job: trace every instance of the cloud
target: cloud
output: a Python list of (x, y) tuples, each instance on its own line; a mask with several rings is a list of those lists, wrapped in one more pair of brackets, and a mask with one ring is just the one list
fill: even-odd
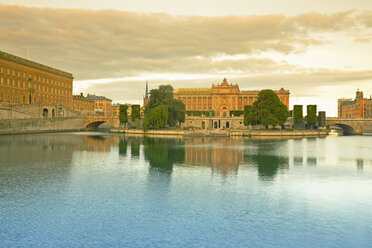
[[(309, 47), (322, 45), (328, 42), (319, 35), (323, 32), (338, 32), (355, 28), (360, 19), (364, 25), (369, 25), (369, 15), (356, 18), (352, 11), (330, 14), (308, 13), (295, 16), (269, 15), (205, 17), (201, 16), (173, 16), (161, 13), (139, 13), (110, 10), (53, 9), (0, 5), (0, 47), (6, 51), (25, 57), (29, 46), (32, 59), (73, 73), (77, 80), (103, 78), (128, 77), (141, 75), (163, 73), (217, 73), (221, 74), (231, 72), (238, 73), (274, 73), (294, 71), (300, 67), (283, 62), (277, 62), (270, 59), (258, 59), (253, 56), (265, 52), (274, 52), (282, 54), (299, 53), (306, 51)], [(214, 56), (245, 54), (247, 58), (238, 60), (213, 61)]]
[[(276, 89), (283, 87), (290, 90), (292, 97), (311, 97), (318, 96), (327, 97), (331, 95), (337, 95), (336, 89), (340, 87), (345, 87), (353, 91), (360, 85), (372, 80), (372, 70), (360, 71), (349, 71), (320, 69), (316, 70), (310, 69), (308, 70), (304, 69), (300, 71), (286, 74), (280, 73), (252, 75), (228, 76), (228, 83), (238, 84), (241, 90), (259, 90), (267, 88)], [(86, 88), (81, 89), (81, 92), (88, 93), (94, 92), (98, 94), (104, 95), (112, 99), (116, 102), (140, 103), (145, 89), (145, 80), (141, 79), (123, 78), (124, 79), (107, 80), (101, 83), (95, 82), (91, 84), (88, 83)], [(209, 88), (212, 84), (221, 83), (224, 76), (215, 75), (210, 77), (195, 77), (183, 79), (177, 78), (174, 80), (159, 77), (149, 78), (149, 85), (150, 89), (155, 88), (162, 84), (170, 84), (175, 88), (196, 87)], [(78, 81), (74, 83), (78, 86), (84, 82)], [(324, 91), (328, 87), (330, 91)]]

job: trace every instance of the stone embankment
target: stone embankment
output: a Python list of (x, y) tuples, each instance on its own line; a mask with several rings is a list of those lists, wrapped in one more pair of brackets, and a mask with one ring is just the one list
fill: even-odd
[(0, 120), (0, 134), (18, 134), (31, 133), (52, 132), (75, 131), (79, 131), (84, 129), (84, 125), (85, 121), (82, 117), (57, 117), (55, 118), (38, 118), (16, 119), (8, 119)]
[(280, 130), (226, 130), (206, 129), (184, 130), (150, 130), (146, 132), (142, 130), (136, 129), (123, 129), (121, 130), (115, 130), (118, 132), (123, 132), (127, 134), (134, 135), (164, 135), (173, 136), (196, 137), (241, 137), (264, 138), (290, 138), (313, 137), (324, 137), (327, 135), (327, 131), (319, 130), (296, 130), (292, 131)]

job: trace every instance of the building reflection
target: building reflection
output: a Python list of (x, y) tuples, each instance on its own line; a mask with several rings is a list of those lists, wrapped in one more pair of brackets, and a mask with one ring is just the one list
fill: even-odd
[(236, 174), (239, 167), (239, 163), (243, 161), (244, 155), (241, 149), (239, 149), (243, 144), (243, 140), (236, 139), (216, 138), (190, 138), (185, 140), (185, 164), (197, 166), (206, 166), (211, 167), (212, 171), (220, 173), (223, 175), (228, 175), (226, 174), (232, 173)]
[(82, 144), (81, 137), (64, 136), (60, 135), (43, 134), (33, 135), (17, 135), (1, 136), (0, 141), (0, 196), (2, 193), (4, 198), (8, 194), (13, 194), (10, 197), (30, 191), (36, 188), (46, 188), (50, 187), (50, 181), (62, 189), (66, 184), (71, 173), (71, 167), (74, 150), (77, 144)]
[(310, 166), (316, 166), (317, 164), (317, 157), (307, 157), (307, 165)]
[(115, 143), (115, 145), (119, 143), (119, 136), (113, 135), (106, 135), (102, 134), (104, 135), (97, 135), (83, 136), (83, 142), (77, 146), (75, 150), (85, 151), (102, 152), (111, 152), (112, 147)]
[(364, 160), (362, 159), (357, 159), (356, 164), (357, 162), (357, 169), (359, 170), (363, 170), (364, 162)]

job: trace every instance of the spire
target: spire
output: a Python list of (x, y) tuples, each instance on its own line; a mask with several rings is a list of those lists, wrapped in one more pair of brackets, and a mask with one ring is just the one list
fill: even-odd
[(222, 84), (220, 85), (228, 85), (227, 80), (228, 79), (224, 78)]
[(148, 99), (148, 82), (146, 79), (146, 86), (145, 99)]

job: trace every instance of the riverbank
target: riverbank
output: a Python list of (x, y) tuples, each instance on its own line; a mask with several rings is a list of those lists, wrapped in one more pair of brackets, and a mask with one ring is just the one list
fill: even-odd
[(292, 131), (284, 130), (226, 130), (206, 129), (184, 130), (150, 130), (146, 132), (142, 130), (138, 129), (123, 129), (115, 131), (118, 132), (133, 135), (150, 135), (148, 136), (157, 135), (171, 136), (194, 137), (253, 137), (251, 138), (260, 137), (264, 137), (297, 138), (306, 137), (310, 138), (315, 137), (323, 137), (327, 136), (327, 131), (319, 130), (294, 130)]
[(0, 135), (23, 134), (41, 133), (56, 132), (60, 132), (81, 131), (85, 130), (84, 127), (84, 119), (79, 117), (57, 117), (55, 118), (38, 118), (16, 119), (10, 119), (0, 120)]

